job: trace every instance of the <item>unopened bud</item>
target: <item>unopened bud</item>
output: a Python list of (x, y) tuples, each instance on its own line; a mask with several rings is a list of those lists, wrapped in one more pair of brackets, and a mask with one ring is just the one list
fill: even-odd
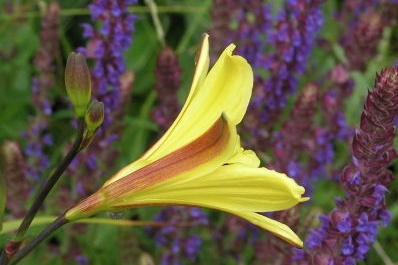
[(86, 125), (85, 129), (83, 142), (80, 147), (80, 151), (81, 150), (88, 146), (94, 138), (95, 134), (103, 122), (104, 118), (104, 105), (103, 103), (96, 100), (95, 100), (90, 103), (90, 104), (85, 114), (85, 125)]
[(73, 52), (69, 55), (65, 69), (65, 84), (68, 95), (78, 117), (83, 117), (85, 113), (91, 98), (91, 79), (89, 70), (84, 57), (82, 54)]
[(98, 129), (98, 128), (102, 123), (104, 119), (104, 105), (103, 103), (96, 100), (93, 100), (88, 107), (85, 115), (85, 119), (86, 125), (88, 130), (94, 131)]

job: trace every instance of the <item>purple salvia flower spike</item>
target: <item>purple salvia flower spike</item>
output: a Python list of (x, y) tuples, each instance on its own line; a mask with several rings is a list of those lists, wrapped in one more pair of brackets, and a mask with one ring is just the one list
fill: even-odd
[[(373, 91), (369, 92), (361, 118), (361, 123), (354, 136), (352, 147), (354, 161), (348, 164), (342, 172), (340, 182), (347, 194), (345, 200), (338, 200), (336, 206), (328, 216), (329, 221), (318, 229), (316, 233), (311, 233), (306, 241), (315, 243), (308, 245), (308, 249), (296, 256), (300, 264), (327, 264), (331, 262), (335, 264), (355, 264), (355, 259), (363, 259), (375, 239), (380, 222), (384, 223), (390, 219), (387, 213), (384, 195), (387, 190), (387, 185), (393, 180), (392, 173), (388, 168), (397, 155), (393, 146), (393, 141), (395, 134), (394, 121), (398, 113), (398, 68), (387, 68), (377, 75)], [(343, 224), (348, 215), (351, 221), (351, 228)], [(319, 234), (325, 235), (321, 238), (317, 237)]]

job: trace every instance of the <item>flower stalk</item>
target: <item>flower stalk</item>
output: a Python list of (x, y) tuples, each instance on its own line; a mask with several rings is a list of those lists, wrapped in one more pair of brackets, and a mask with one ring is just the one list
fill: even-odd
[(48, 195), (77, 154), (87, 146), (91, 141), (104, 118), (104, 108), (102, 102), (94, 101), (89, 105), (91, 94), (91, 77), (84, 58), (81, 54), (72, 53), (69, 57), (65, 70), (65, 84), (72, 103), (74, 105), (77, 117), (77, 134), (73, 145), (67, 154), (55, 170), (40, 188), (32, 204), (17, 230), (13, 238), (5, 246), (1, 255), (0, 260), (0, 265), (8, 264), (8, 262), (17, 252), (20, 257), (19, 248), (31, 223)]
[(41, 206), (51, 190), (57, 182), (73, 159), (77, 155), (80, 150), (80, 147), (83, 140), (84, 121), (80, 119), (78, 121), (78, 130), (76, 139), (73, 146), (63, 160), (56, 169), (47, 180), (38, 192), (36, 197), (19, 227), (15, 235), (11, 241), (6, 244), (5, 249), (9, 248), (7, 252), (3, 250), (0, 260), (0, 265), (7, 264), (8, 260), (13, 257), (15, 253), (17, 253), (20, 245), (25, 235), (25, 234)]

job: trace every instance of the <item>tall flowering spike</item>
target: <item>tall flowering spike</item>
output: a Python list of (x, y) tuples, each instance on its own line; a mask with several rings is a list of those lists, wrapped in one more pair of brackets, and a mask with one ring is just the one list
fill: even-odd
[(122, 169), (108, 180), (99, 190), (66, 212), (65, 217), (71, 221), (91, 216), (101, 211), (115, 211), (129, 208), (156, 205), (181, 205), (205, 207), (227, 212), (239, 216), (297, 246), (302, 246), (302, 242), (288, 226), (257, 213), (286, 209), (308, 199), (301, 197), (305, 189), (297, 184), (294, 180), (281, 173), (259, 167), (259, 160), (253, 151), (243, 149), (240, 145), (239, 136), (236, 131), (236, 126), (242, 119), (245, 113), (250, 99), (253, 82), (253, 74), (250, 66), (243, 57), (231, 55), (235, 47), (232, 43), (224, 51), (212, 69), (208, 73), (209, 59), (209, 51), (208, 36), (205, 34), (196, 65), (196, 69), (188, 98), (179, 115), (164, 136), (147, 151), (141, 158)]
[(381, 4), (381, 8), (383, 24), (387, 26), (392, 26), (396, 25), (397, 21), (398, 13), (398, 3), (397, 1), (385, 2), (383, 1)]
[(351, 69), (356, 69), (361, 71), (365, 70), (366, 64), (369, 60), (377, 55), (377, 49), (380, 42), (382, 38), (382, 32), (383, 28), (382, 17), (379, 12), (374, 11), (364, 13), (360, 16), (354, 27), (351, 27), (350, 31), (346, 35), (342, 42), (349, 65)]
[(238, 10), (242, 9), (242, 1), (228, 0), (212, 0), (211, 17), (211, 27), (209, 28), (209, 32), (212, 37), (212, 44), (211, 61), (214, 62), (217, 58), (217, 57), (223, 50), (225, 46), (233, 41), (233, 34), (234, 30), (231, 27), (231, 21), (234, 20)]
[[(272, 17), (271, 4), (264, 2), (266, 1), (251, 0), (247, 1), (242, 1), (242, 6), (238, 9), (237, 16), (238, 26), (237, 30), (234, 30), (234, 39), (238, 40), (239, 46), (237, 53), (242, 56), (243, 56), (255, 67), (264, 67), (262, 59), (266, 46), (264, 39), (268, 38), (272, 33), (271, 29), (272, 25)], [(255, 79), (255, 83), (259, 82)], [(258, 75), (256, 78), (260, 78)]]
[[(305, 187), (307, 195), (311, 194), (312, 172), (314, 168), (313, 162), (317, 159), (318, 153), (315, 148), (314, 129), (314, 116), (318, 99), (318, 86), (312, 83), (308, 83), (303, 87), (296, 100), (290, 114), (290, 118), (282, 124), (281, 130), (274, 135), (273, 148), (275, 158), (273, 162), (270, 166), (274, 169), (280, 171), (285, 172), (294, 179)], [(261, 241), (257, 242), (261, 247), (258, 252), (262, 251), (262, 255), (256, 255), (258, 264), (292, 264), (292, 249), (286, 247), (286, 245), (275, 237), (267, 237), (265, 241)], [(284, 211), (279, 211), (272, 214), (273, 218), (288, 225), (294, 229), (297, 228), (300, 221), (300, 205)]]
[(59, 36), (58, 29), (59, 31), (60, 7), (57, 2), (50, 2), (48, 5), (41, 23), (41, 29), (39, 43), (39, 49), (34, 59), (34, 65), (40, 74), (36, 76), (32, 79), (32, 100), (37, 107), (40, 113), (46, 115), (50, 115), (52, 111), (51, 108), (52, 103), (49, 98), (49, 91), (55, 83), (54, 74), (54, 68), (53, 61), (57, 55), (59, 42)]
[(32, 78), (31, 92), (32, 100), (36, 108), (36, 115), (30, 118), (28, 128), (22, 134), (28, 143), (24, 150), (25, 157), (28, 157), (27, 162), (27, 172), (32, 178), (37, 180), (40, 176), (49, 166), (49, 159), (44, 150), (53, 144), (52, 137), (47, 131), (47, 126), (49, 117), (52, 113), (52, 107), (53, 103), (51, 97), (51, 90), (55, 82), (54, 73), (55, 68), (53, 62), (58, 52), (59, 38), (59, 29), (60, 7), (57, 2), (49, 2), (41, 23), (41, 29), (39, 41), (39, 48), (33, 62), (38, 74)]
[(180, 87), (181, 83), (181, 69), (179, 66), (178, 56), (172, 48), (168, 46), (165, 46), (158, 55), (157, 61), (157, 65), (155, 73), (156, 77), (156, 82), (154, 85), (159, 103), (152, 112), (152, 118), (158, 125), (163, 132), (166, 131), (178, 114), (179, 108), (177, 97), (177, 91)]
[[(310, 187), (310, 174), (312, 167), (311, 161), (316, 159), (317, 155), (314, 148), (315, 144), (313, 138), (313, 134), (314, 130), (313, 126), (313, 122), (318, 95), (318, 88), (314, 83), (309, 83), (303, 88), (296, 101), (292, 109), (290, 119), (283, 123), (281, 130), (275, 137), (274, 145), (275, 161), (273, 164), (273, 168), (280, 171), (286, 172), (298, 182), (303, 183), (306, 188), (307, 192)], [(306, 164), (304, 161), (300, 161), (300, 156), (305, 153), (308, 154), (313, 158)]]
[(395, 133), (394, 126), (394, 121), (398, 114), (398, 68), (386, 68), (376, 78), (374, 89), (369, 94), (366, 100), (360, 122), (360, 127), (355, 133), (352, 145), (352, 162), (347, 165), (341, 175), (341, 184), (347, 194), (345, 199), (336, 199), (336, 206), (328, 216), (321, 216), (321, 227), (311, 232), (306, 242), (309, 249), (305, 252), (299, 251), (297, 258), (300, 264), (310, 264), (310, 260), (317, 264), (354, 264), (356, 259), (363, 260), (375, 239), (380, 221), (387, 226), (391, 215), (386, 209), (384, 195), (387, 190), (387, 186), (393, 179), (392, 173), (388, 168), (397, 155), (393, 145)]
[[(241, 38), (257, 41), (258, 44), (247, 47), (246, 52), (258, 51), (258, 53), (250, 56), (256, 60), (254, 66), (266, 69), (269, 74), (266, 79), (259, 75), (255, 77), (254, 92), (254, 97), (249, 109), (248, 117), (244, 122), (244, 127), (250, 130), (254, 136), (246, 141), (254, 149), (263, 151), (268, 147), (272, 137), (272, 131), (286, 104), (288, 95), (294, 94), (297, 89), (299, 76), (305, 72), (307, 59), (313, 48), (316, 36), (320, 30), (323, 19), (321, 8), (324, 0), (287, 0), (283, 8), (277, 15), (275, 24), (272, 29), (270, 26), (271, 9), (265, 5), (261, 8), (257, 8), (256, 17), (259, 21), (263, 25), (261, 29), (267, 33), (264, 37), (272, 46), (273, 51), (264, 53), (261, 41), (261, 35), (252, 33), (253, 30), (242, 28), (240, 30), (245, 30), (249, 34), (250, 38), (245, 37), (244, 33)], [(254, 24), (255, 28), (260, 25)], [(251, 41), (247, 41), (249, 45)]]
[(266, 69), (270, 70), (270, 75), (265, 84), (266, 94), (264, 98), (256, 98), (256, 101), (266, 99), (263, 111), (263, 120), (272, 121), (275, 115), (278, 116), (281, 109), (285, 106), (287, 95), (296, 91), (298, 83), (298, 76), (304, 73), (306, 65), (306, 60), (312, 49), (314, 44), (315, 37), (318, 32), (323, 21), (320, 6), (325, 1), (319, 0), (302, 1), (288, 0), (285, 5), (285, 8), (279, 13), (275, 29), (269, 37), (270, 43), (274, 45), (276, 51), (272, 54), (266, 56), (263, 63)]
[(352, 93), (354, 82), (350, 75), (347, 67), (341, 64), (337, 64), (329, 73), (331, 83), (324, 92), (321, 97), (322, 103), (322, 111), (327, 121), (327, 128), (330, 139), (338, 139), (345, 140), (352, 137), (353, 132), (345, 120), (344, 114), (341, 112), (344, 108), (344, 102)]
[(138, 2), (135, 0), (93, 0), (88, 6), (91, 12), (91, 19), (99, 25), (98, 31), (91, 24), (83, 24), (84, 33), (82, 34), (89, 40), (86, 48), (79, 49), (88, 58), (93, 58), (96, 62), (93, 71), (93, 96), (105, 104), (105, 114), (104, 127), (110, 127), (113, 116), (110, 114), (118, 108), (119, 101), (118, 97), (120, 86), (120, 76), (126, 71), (125, 58), (123, 54), (132, 45), (132, 36), (134, 29), (135, 16), (129, 12), (128, 7)]
[[(175, 226), (166, 226), (162, 227), (153, 227), (149, 229), (149, 235), (155, 239), (155, 243), (157, 247), (161, 247), (162, 264), (166, 265), (169, 264), (185, 264), (189, 261), (194, 261), (196, 258), (201, 246), (201, 238), (198, 236), (192, 233), (192, 229), (186, 229), (189, 228), (180, 229)], [(163, 208), (161, 212), (156, 216), (155, 221), (173, 223), (185, 223), (190, 224), (190, 227), (195, 227), (208, 224), (208, 216), (201, 211), (201, 209), (194, 207), (183, 207), (173, 206)]]
[(11, 215), (16, 218), (22, 218), (26, 214), (26, 210), (22, 202), (26, 201), (28, 199), (30, 191), (30, 185), (26, 177), (26, 168), (27, 166), (20, 147), (16, 141), (5, 141), (1, 147), (1, 160), (3, 173), (2, 171), (0, 174), (4, 176), (5, 180), (5, 184), (7, 188), (7, 200), (6, 206)]

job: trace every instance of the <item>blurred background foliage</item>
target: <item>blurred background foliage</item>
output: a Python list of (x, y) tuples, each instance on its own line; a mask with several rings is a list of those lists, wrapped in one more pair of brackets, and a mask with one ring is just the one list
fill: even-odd
[[(247, 244), (235, 248), (241, 253), (234, 253), (232, 245), (240, 243), (236, 238), (240, 231), (225, 231), (218, 240), (215, 234), (228, 220), (229, 216), (222, 213), (204, 210), (209, 218), (209, 224), (178, 228), (200, 236), (202, 240), (200, 251), (193, 260), (183, 258), (178, 262), (161, 262), (165, 249), (156, 242), (157, 238), (145, 227), (124, 227), (94, 224), (89, 225), (77, 224), (67, 226), (59, 231), (20, 264), (207, 264), (262, 264), (255, 258), (261, 251), (246, 238), (241, 240)], [(29, 128), (29, 122), (38, 112), (31, 95), (32, 79), (39, 73), (33, 62), (39, 48), (39, 38), (43, 15), (50, 1), (24, 0), (0, 0), (0, 143), (9, 140), (16, 140), (24, 150), (28, 143), (21, 133)], [(136, 15), (133, 43), (130, 48), (124, 52), (126, 68), (134, 72), (131, 101), (122, 120), (123, 128), (119, 139), (112, 144), (112, 148), (118, 151), (117, 159), (97, 172), (100, 176), (93, 185), (97, 187), (117, 169), (139, 157), (162, 133), (150, 114), (158, 102), (154, 88), (157, 56), (162, 49), (149, 9), (143, 1), (131, 6), (129, 10)], [(53, 72), (55, 82), (48, 94), (53, 103), (45, 132), (53, 136), (53, 144), (44, 148), (44, 152), (50, 157), (50, 165), (56, 164), (64, 153), (75, 132), (72, 124), (73, 112), (66, 98), (63, 73), (68, 54), (87, 44), (83, 34), (82, 23), (92, 23), (87, 5), (91, 2), (84, 0), (71, 1), (60, 1), (59, 48), (56, 53)], [(195, 57), (202, 34), (210, 29), (212, 24), (211, 11), (214, 5), (212, 0), (157, 0), (158, 15), (165, 34), (165, 41), (177, 54), (181, 71), (181, 85), (177, 93), (178, 103), (183, 104), (193, 76)], [(313, 49), (309, 55), (305, 73), (299, 79), (298, 92), (305, 84), (329, 78), (327, 74), (338, 63), (348, 62), (339, 39), (347, 28), (333, 16), (347, 1), (335, 0), (322, 4), (323, 24)], [(376, 55), (366, 61), (366, 68), (362, 71), (354, 70), (350, 72), (354, 85), (351, 96), (345, 100), (343, 111), (349, 126), (358, 126), (359, 119), (368, 90), (372, 88), (376, 74), (386, 67), (393, 66), (397, 57), (398, 26), (394, 24), (383, 29)], [(390, 186), (386, 198), (388, 207), (393, 217), (389, 226), (380, 230), (377, 238), (379, 247), (372, 247), (364, 262), (359, 260), (359, 264), (398, 264), (398, 186), (396, 181)], [(302, 222), (314, 223), (309, 227), (316, 227), (318, 222), (314, 216), (330, 211), (334, 206), (334, 197), (345, 195), (338, 183), (328, 175), (313, 182), (313, 195), (304, 212)], [(73, 188), (77, 180), (68, 175), (61, 182), (68, 183), (69, 193), (64, 193), (61, 183), (52, 194), (40, 215), (54, 215), (66, 209), (63, 198), (77, 200), (82, 196)], [(132, 210), (124, 213), (113, 213), (100, 215), (109, 219), (153, 220), (161, 208), (154, 208)], [(335, 156), (331, 168), (341, 168), (350, 158), (351, 147), (344, 141), (334, 144)], [(276, 130), (280, 129), (283, 121), (289, 119), (297, 93), (289, 95)], [(29, 180), (30, 189), (26, 205), (30, 202), (35, 189), (51, 170), (50, 166), (38, 180)], [(270, 1), (274, 16), (283, 6), (285, 1)], [(262, 154), (265, 164), (273, 158), (272, 150), (268, 150)], [(255, 231), (252, 238), (268, 238), (269, 234), (263, 231)], [(29, 231), (30, 236), (36, 234), (43, 226), (35, 226)], [(1, 234), (0, 246), (10, 238), (10, 234)], [(270, 76), (267, 71), (257, 69), (259, 75)], [(396, 176), (397, 162), (390, 167)], [(10, 212), (6, 212), (5, 220), (11, 220)], [(306, 238), (306, 231), (299, 231), (301, 237)], [(88, 60), (89, 66), (94, 67), (94, 61)], [(232, 28), (238, 26), (232, 20)], [(319, 116), (314, 119), (322, 122)], [(245, 237), (251, 237), (249, 232)], [(184, 218), (178, 220), (184, 222)]]

